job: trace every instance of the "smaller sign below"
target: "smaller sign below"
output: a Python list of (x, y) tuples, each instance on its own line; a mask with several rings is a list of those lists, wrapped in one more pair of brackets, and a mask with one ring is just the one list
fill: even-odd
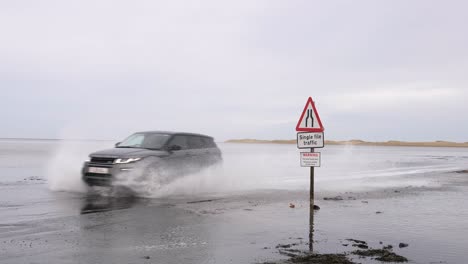
[(299, 149), (308, 148), (323, 148), (324, 146), (324, 133), (322, 132), (299, 132), (301, 133), (297, 133), (297, 146)]
[(319, 152), (300, 152), (300, 159), (301, 167), (320, 167), (320, 161), (321, 153)]

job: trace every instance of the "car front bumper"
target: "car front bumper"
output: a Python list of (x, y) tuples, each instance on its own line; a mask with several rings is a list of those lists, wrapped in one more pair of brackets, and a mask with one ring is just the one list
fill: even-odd
[(88, 162), (85, 162), (82, 169), (82, 178), (85, 183), (89, 186), (111, 186), (117, 176), (123, 174), (127, 174), (133, 171), (134, 167), (128, 164), (104, 164)]

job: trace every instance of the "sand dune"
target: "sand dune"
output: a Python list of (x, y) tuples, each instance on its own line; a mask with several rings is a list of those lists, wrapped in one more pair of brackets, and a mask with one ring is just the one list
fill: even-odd
[[(351, 145), (374, 146), (406, 146), (429, 147), (468, 147), (468, 142), (459, 143), (459, 142), (442, 141), (422, 142), (418, 142), (398, 141), (392, 140), (384, 142), (370, 142), (354, 139), (356, 140), (335, 141), (337, 140), (326, 140), (324, 145)], [(228, 143), (241, 143), (264, 144), (296, 144), (296, 139), (288, 140), (269, 140), (247, 139), (232, 139), (225, 142)]]

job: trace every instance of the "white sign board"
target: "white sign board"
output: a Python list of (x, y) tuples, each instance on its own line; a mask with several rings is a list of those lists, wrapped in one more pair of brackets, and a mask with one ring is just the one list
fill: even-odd
[(324, 133), (322, 132), (299, 132), (301, 133), (297, 133), (297, 146), (299, 149), (308, 148), (323, 148), (324, 146)]
[(300, 162), (302, 167), (320, 167), (320, 161), (321, 153), (319, 152), (301, 152), (300, 155)]

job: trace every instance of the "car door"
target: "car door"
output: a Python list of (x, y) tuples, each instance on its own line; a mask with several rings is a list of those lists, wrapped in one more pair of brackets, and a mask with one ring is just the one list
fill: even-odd
[(171, 170), (175, 172), (176, 176), (181, 176), (187, 173), (192, 165), (192, 154), (188, 142), (187, 136), (183, 135), (176, 135), (169, 141), (168, 146), (169, 148), (173, 148), (174, 146), (178, 146), (179, 150), (171, 150), (171, 153), (167, 159), (167, 163)]
[(202, 138), (202, 139), (204, 143), (205, 154), (206, 156), (206, 161), (208, 165), (212, 165), (217, 163), (218, 162), (222, 159), (221, 156), (220, 150), (217, 147), (212, 138), (206, 137)]
[(204, 167), (206, 166), (206, 150), (204, 147), (204, 143), (201, 137), (199, 136), (190, 136), (188, 137), (189, 141), (188, 141), (191, 152), (193, 165), (194, 170), (199, 170)]

